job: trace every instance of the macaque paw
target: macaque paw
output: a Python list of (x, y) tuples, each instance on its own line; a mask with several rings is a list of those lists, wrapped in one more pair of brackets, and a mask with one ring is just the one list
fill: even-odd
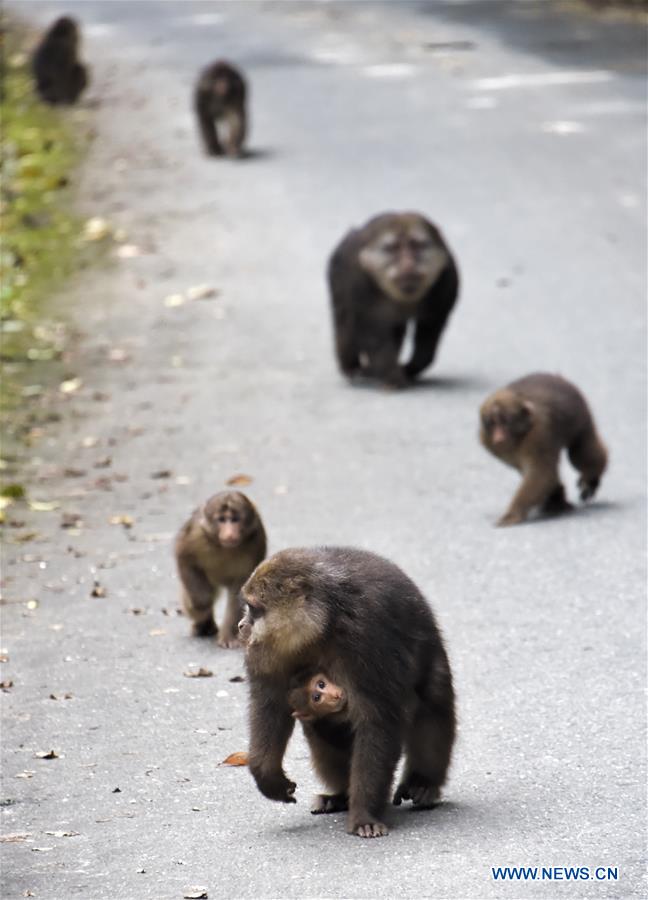
[(348, 810), (348, 798), (346, 794), (329, 795), (321, 794), (315, 796), (311, 810), (311, 814), (325, 814)]
[(384, 836), (389, 833), (386, 825), (379, 821), (370, 821), (363, 823), (355, 823), (348, 829), (350, 834), (353, 834), (363, 838), (372, 838)]
[(193, 624), (193, 635), (199, 637), (212, 637), (218, 633), (218, 629), (212, 618), (208, 620), (200, 623), (197, 622)]
[(507, 512), (496, 522), (497, 527), (504, 527), (519, 524), (525, 520), (525, 516), (517, 512)]
[(411, 800), (415, 808), (422, 809), (429, 808), (435, 805), (439, 801), (440, 791), (438, 785), (433, 785), (423, 779), (414, 776), (406, 781), (399, 784), (393, 798), (393, 804), (399, 806), (403, 800)]

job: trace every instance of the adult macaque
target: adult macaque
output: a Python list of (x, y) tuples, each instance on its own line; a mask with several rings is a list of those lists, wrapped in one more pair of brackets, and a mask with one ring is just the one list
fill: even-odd
[(289, 692), (288, 701), (293, 711), (291, 716), (302, 721), (309, 721), (339, 713), (346, 708), (347, 703), (346, 696), (342, 688), (330, 681), (327, 675), (318, 671), (304, 682), (304, 677), (298, 675), (292, 682), (296, 684)]
[(247, 609), (238, 629), (245, 643), (251, 696), (249, 768), (261, 792), (268, 798), (292, 804), (296, 785), (283, 773), (282, 760), (295, 722), (289, 700), (292, 680), (304, 671), (326, 673), (331, 683), (343, 686), (347, 705), (338, 723), (335, 715), (302, 722), (316, 771), (331, 792), (317, 797), (312, 812), (323, 813), (348, 809), (348, 832), (365, 838), (388, 834), (382, 818), (396, 766), (404, 748), (407, 763), (392, 802), (411, 800), (416, 807), (428, 807), (436, 803), (448, 769), (455, 733), (454, 693), (448, 660), (432, 611), (413, 582), (391, 562), (365, 551), (351, 548), (285, 549), (260, 565), (241, 590)]
[(208, 155), (215, 156), (226, 154), (233, 158), (242, 156), (247, 127), (246, 104), (247, 86), (242, 74), (230, 64), (221, 60), (213, 63), (202, 71), (194, 92), (194, 105), (205, 150)]
[(543, 513), (559, 513), (571, 508), (559, 475), (559, 462), (562, 449), (566, 449), (570, 462), (581, 473), (578, 482), (581, 500), (586, 501), (594, 495), (607, 464), (607, 450), (597, 432), (590, 410), (584, 397), (574, 385), (558, 375), (539, 373), (526, 376), (497, 391), (483, 403), (480, 413), (481, 421), (480, 438), (483, 445), (494, 455), (523, 474), (523, 479), (507, 510), (496, 524), (503, 526), (523, 522), (534, 507), (539, 507)]
[[(328, 267), (328, 276), (333, 312), (336, 352), (341, 371), (348, 376), (363, 375), (395, 388), (406, 386), (433, 361), (439, 340), (458, 296), (459, 275), (452, 255), (437, 227), (419, 213), (403, 213), (384, 213), (369, 220), (363, 227), (350, 231), (332, 253)], [(412, 358), (403, 366), (399, 361), (399, 355), (409, 321), (415, 325)]]
[[(204, 505), (195, 510), (178, 534), (175, 545), (177, 567), (183, 590), (182, 596), (184, 609), (193, 623), (194, 634), (201, 636), (218, 635), (218, 644), (223, 647), (239, 647), (237, 624), (241, 614), (239, 594), (242, 585), (266, 554), (266, 536), (260, 516), (250, 500), (242, 493), (235, 491), (225, 491), (212, 496)], [(221, 628), (217, 628), (214, 617), (214, 602), (221, 587), (227, 591), (227, 604)]]
[(88, 83), (88, 70), (78, 59), (79, 44), (79, 29), (76, 21), (69, 17), (61, 17), (55, 21), (46, 33), (32, 56), (32, 69), (35, 77), (36, 89), (42, 100), (53, 105), (75, 103)]

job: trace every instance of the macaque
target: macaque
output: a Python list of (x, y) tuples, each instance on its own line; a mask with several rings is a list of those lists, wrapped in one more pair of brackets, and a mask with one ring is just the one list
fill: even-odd
[(242, 74), (231, 65), (223, 61), (217, 61), (202, 71), (194, 92), (194, 105), (205, 150), (209, 156), (220, 156), (225, 152), (229, 157), (238, 158), (243, 155), (243, 146), (247, 129), (246, 106), (247, 86)]
[(397, 763), (404, 749), (406, 758), (404, 772), (392, 798), (395, 806), (408, 799), (419, 809), (436, 804), (449, 766), (455, 731), (454, 694), (450, 669), (442, 639), (428, 604), (414, 583), (394, 564), (367, 551), (349, 548), (285, 549), (260, 565), (241, 589), (246, 608), (238, 630), (246, 645), (246, 660), (250, 689), (250, 739), (249, 768), (261, 793), (273, 800), (294, 804), (296, 786), (283, 771), (283, 758), (295, 721), (290, 703), (293, 680), (306, 670), (321, 675), (332, 685), (343, 685), (346, 704), (343, 712), (301, 722), (316, 772), (331, 792), (316, 796), (313, 814), (348, 810), (347, 832), (367, 839), (388, 834), (383, 816)]
[[(183, 590), (182, 599), (185, 612), (192, 621), (194, 634), (198, 636), (218, 636), (218, 645), (227, 648), (240, 646), (237, 627), (241, 614), (239, 594), (241, 586), (266, 555), (266, 534), (259, 514), (249, 499), (239, 491), (226, 491), (214, 495), (195, 511), (179, 532), (175, 544), (176, 563)], [(227, 591), (227, 602), (223, 622), (218, 630), (214, 617), (214, 603), (221, 587)]]
[(88, 83), (88, 68), (80, 62), (78, 57), (79, 45), (79, 29), (76, 21), (69, 17), (61, 17), (55, 21), (46, 33), (32, 56), (32, 67), (36, 84), (36, 89), (42, 100), (52, 105), (75, 103)]
[(323, 672), (319, 672), (307, 679), (305, 683), (303, 677), (298, 677), (296, 686), (289, 691), (288, 701), (293, 711), (291, 716), (302, 721), (308, 721), (339, 713), (347, 707), (346, 696), (342, 688), (335, 684)]
[[(328, 267), (328, 279), (332, 303), (336, 353), (341, 372), (350, 378), (358, 375), (367, 377), (392, 388), (401, 388), (412, 382), (434, 359), (438, 343), (457, 298), (459, 287), (459, 276), (453, 256), (436, 226), (419, 213), (382, 213), (346, 235), (331, 256)], [(413, 352), (409, 361), (403, 365), (398, 361), (409, 321), (414, 324)]]
[(481, 422), (480, 439), (485, 448), (501, 460), (521, 472), (523, 479), (508, 508), (496, 524), (504, 526), (522, 523), (536, 506), (545, 514), (555, 514), (572, 509), (559, 476), (559, 462), (562, 449), (566, 449), (570, 461), (580, 474), (578, 484), (581, 500), (586, 501), (595, 494), (607, 465), (608, 453), (598, 433), (585, 398), (575, 386), (560, 376), (542, 373), (535, 373), (524, 377), (497, 391), (483, 403), (480, 413)]

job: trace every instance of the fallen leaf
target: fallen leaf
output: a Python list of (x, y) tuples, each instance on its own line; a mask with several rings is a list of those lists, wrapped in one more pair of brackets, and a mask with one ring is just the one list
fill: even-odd
[(0, 511), (7, 509), (9, 507), (14, 503), (14, 499), (10, 497), (0, 496)]
[(232, 683), (240, 683), (245, 681), (245, 677), (240, 675), (237, 675), (233, 677), (228, 680)]
[(141, 869), (137, 869), (136, 872), (138, 874), (142, 874), (146, 872), (147, 871), (143, 868), (139, 868)]
[(30, 848), (32, 852), (48, 852), (52, 850), (54, 848), (50, 847), (34, 847)]
[(227, 479), (225, 483), (229, 486), (243, 486), (251, 484), (253, 480), (251, 476), (244, 474), (236, 474)]
[(40, 536), (38, 531), (29, 531), (15, 536), (14, 540), (19, 543), (25, 543), (30, 542), (36, 539)]
[(150, 477), (153, 479), (166, 479), (172, 477), (172, 471), (168, 469), (162, 469), (151, 473)]
[(112, 516), (109, 520), (109, 523), (115, 525), (122, 525), (125, 529), (130, 529), (134, 523), (134, 520), (131, 516), (123, 514), (123, 515)]
[(94, 462), (93, 467), (96, 468), (109, 468), (112, 464), (112, 456), (106, 456)]
[(73, 467), (66, 467), (63, 471), (63, 476), (66, 477), (74, 477), (72, 478), (84, 477), (88, 472), (85, 470)]
[(176, 476), (175, 483), (180, 486), (184, 486), (189, 485), (193, 483), (193, 479), (189, 476)]
[(101, 586), (100, 582), (94, 579), (94, 584), (90, 594), (91, 597), (95, 597), (102, 598), (107, 596), (107, 592), (105, 588)]
[(225, 698), (229, 696), (228, 692), (224, 690), (221, 690), (217, 691), (216, 696), (218, 698)]
[(190, 886), (183, 895), (184, 900), (207, 900), (208, 897), (207, 888), (202, 887), (198, 886)]
[(142, 255), (142, 251), (136, 244), (123, 244), (117, 248), (116, 253), (118, 257), (127, 259), (130, 258), (134, 258)]
[(60, 527), (64, 529), (73, 529), (80, 528), (83, 524), (82, 516), (78, 513), (68, 512), (63, 512), (61, 518)]
[(180, 306), (186, 303), (186, 298), (183, 294), (175, 293), (167, 296), (164, 300), (164, 306), (168, 308), (172, 308)]
[(113, 789), (112, 793), (121, 793), (121, 789), (118, 787), (117, 787)]
[(52, 511), (57, 509), (61, 506), (57, 501), (45, 501), (29, 500), (28, 504), (31, 509), (35, 511)]
[(87, 241), (95, 241), (100, 240), (106, 237), (110, 234), (110, 227), (108, 223), (105, 219), (98, 217), (94, 217), (87, 220), (84, 225), (83, 235), (83, 239)]
[(166, 634), (166, 630), (161, 628), (156, 628), (158, 629), (153, 629), (149, 631), (149, 635), (152, 636), (161, 636)]
[(85, 448), (92, 448), (96, 446), (99, 442), (99, 438), (92, 436), (87, 436), (81, 440), (81, 446)]
[(231, 754), (222, 761), (221, 765), (236, 766), (248, 766), (248, 753), (244, 751), (238, 751)]
[(0, 682), (0, 689), (6, 692), (8, 692), (14, 685), (14, 681), (12, 680), (5, 680)]
[(81, 834), (77, 831), (44, 831), (43, 833), (47, 835), (58, 837), (66, 837), (77, 836)]
[(146, 614), (146, 610), (143, 608), (136, 607), (132, 607), (127, 610), (128, 613), (137, 616)]
[(59, 754), (53, 749), (48, 751), (38, 751), (34, 753), (34, 758), (43, 759), (56, 759), (60, 758)]
[(209, 669), (202, 667), (197, 668), (199, 669), (188, 670), (183, 672), (183, 676), (191, 678), (205, 678), (213, 676), (213, 672)]
[(33, 610), (37, 609), (39, 606), (39, 602), (36, 600), (30, 600), (25, 604), (28, 609)]
[(187, 293), (187, 298), (190, 300), (194, 300), (209, 299), (217, 296), (218, 292), (215, 288), (207, 284), (201, 284), (188, 288)]
[(31, 779), (36, 773), (32, 770), (25, 770), (22, 772), (18, 773), (13, 777), (24, 779)]
[(31, 833), (12, 833), (10, 834), (0, 835), (0, 843), (16, 843), (25, 841), (32, 837)]
[(64, 380), (59, 386), (59, 391), (64, 394), (70, 394), (75, 392), (79, 390), (83, 383), (81, 378), (75, 376), (75, 378)]
[(58, 701), (59, 700), (67, 700), (73, 698), (73, 693), (66, 692), (58, 695), (53, 693), (49, 695), (49, 699)]
[(110, 349), (107, 355), (108, 360), (112, 362), (118, 363), (122, 363), (130, 360), (131, 358), (130, 354), (126, 350), (122, 348), (115, 347)]
[(0, 663), (4, 663), (9, 661), (9, 656), (6, 652), (2, 652), (1, 654), (0, 652)]

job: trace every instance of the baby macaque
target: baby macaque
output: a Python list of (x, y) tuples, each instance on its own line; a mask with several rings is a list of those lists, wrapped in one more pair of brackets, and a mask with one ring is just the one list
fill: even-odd
[[(238, 624), (242, 611), (239, 599), (240, 588), (266, 554), (266, 536), (260, 516), (250, 500), (242, 492), (226, 491), (214, 495), (195, 511), (179, 532), (175, 545), (176, 562), (183, 589), (183, 606), (193, 625), (194, 634), (201, 636), (218, 635), (218, 645), (229, 648), (239, 646)], [(220, 588), (226, 588), (228, 596), (224, 619), (219, 631), (216, 625), (213, 612), (215, 600)]]
[(522, 523), (535, 506), (548, 515), (571, 509), (559, 476), (559, 461), (562, 450), (566, 449), (571, 463), (581, 473), (578, 482), (581, 500), (586, 501), (594, 495), (607, 464), (607, 450), (597, 432), (590, 410), (584, 397), (574, 385), (558, 375), (536, 373), (524, 377), (497, 391), (483, 403), (480, 413), (481, 420), (480, 439), (486, 449), (507, 464), (518, 469), (523, 474), (523, 479), (507, 510), (496, 524), (503, 526)]
[(298, 684), (288, 693), (288, 702), (293, 709), (292, 716), (302, 721), (310, 721), (341, 712), (347, 706), (347, 698), (342, 688), (332, 682), (325, 673), (318, 672), (307, 680), (305, 684), (300, 679)]

